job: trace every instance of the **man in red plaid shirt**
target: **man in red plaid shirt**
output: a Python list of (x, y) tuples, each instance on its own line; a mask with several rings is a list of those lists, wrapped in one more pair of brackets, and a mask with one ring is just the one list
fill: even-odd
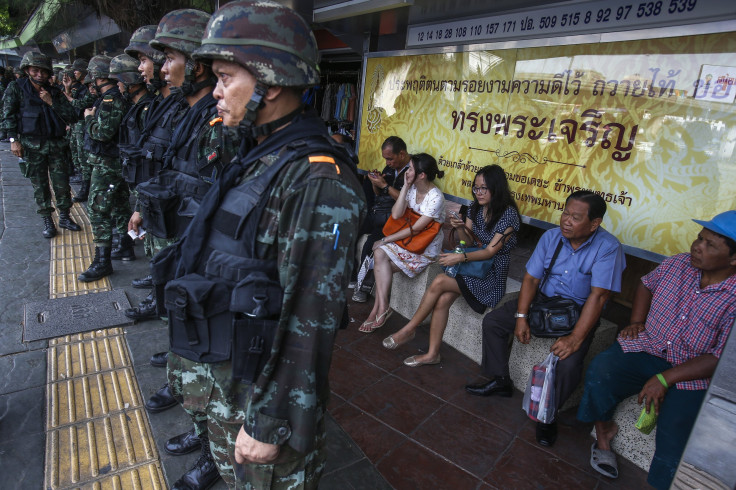
[(688, 254), (679, 254), (667, 259), (655, 270), (642, 278), (634, 298), (630, 325), (622, 330), (616, 343), (593, 360), (586, 375), (584, 396), (578, 411), (578, 420), (595, 423), (597, 441), (592, 445), (591, 466), (602, 474), (614, 478), (618, 475), (616, 459), (609, 444), (619, 429), (611, 418), (618, 403), (637, 392), (640, 405), (643, 401), (658, 414), (655, 453), (650, 467), (648, 480), (655, 488), (669, 488), (706, 391), (736, 317), (736, 209), (719, 214), (710, 221), (693, 220), (703, 227)]

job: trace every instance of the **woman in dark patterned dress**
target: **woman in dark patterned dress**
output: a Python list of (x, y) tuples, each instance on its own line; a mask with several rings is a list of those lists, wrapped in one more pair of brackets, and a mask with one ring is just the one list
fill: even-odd
[(515, 247), (517, 241), (516, 234), (520, 226), (520, 217), (503, 170), (499, 165), (490, 165), (483, 168), (476, 174), (472, 190), (474, 199), (465, 222), (454, 217), (450, 221), (455, 230), (457, 241), (463, 240), (470, 246), (476, 240), (467, 232), (469, 228), (481, 243), (476, 245), (482, 249), (464, 254), (446, 253), (440, 255), (439, 264), (443, 266), (451, 266), (464, 261), (488, 260), (495, 257), (489, 273), (484, 278), (466, 277), (459, 274), (453, 278), (443, 273), (437, 276), (425, 293), (415, 315), (401, 330), (383, 340), (383, 346), (388, 349), (395, 349), (414, 338), (417, 326), (431, 314), (429, 351), (423, 355), (412, 356), (404, 360), (404, 364), (411, 367), (440, 363), (439, 349), (448, 318), (450, 307), (461, 294), (475, 312), (482, 313), (489, 307), (495, 306), (505, 294), (506, 282), (510, 262), (509, 251)]

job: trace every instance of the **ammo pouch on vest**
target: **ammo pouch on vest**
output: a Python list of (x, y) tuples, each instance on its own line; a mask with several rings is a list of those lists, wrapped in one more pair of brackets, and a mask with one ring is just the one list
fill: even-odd
[(171, 187), (152, 181), (148, 181), (137, 186), (139, 203), (144, 222), (145, 229), (157, 237), (167, 239), (173, 238), (177, 236), (176, 210), (179, 204), (179, 198)]
[[(155, 291), (156, 298), (165, 298), (165, 287), (167, 283), (175, 278), (180, 253), (181, 241), (180, 241), (164, 248), (151, 259), (151, 266), (150, 268)], [(167, 316), (165, 301), (156, 301), (158, 316)]]
[(122, 174), (125, 181), (130, 185), (134, 185), (148, 179), (142, 179), (142, 155), (140, 149), (139, 149), (133, 145), (123, 145), (119, 145), (122, 164)]
[(279, 282), (268, 278), (266, 274), (259, 270), (250, 274), (236, 285), (232, 293), (230, 308), (233, 314), (233, 340), (232, 377), (250, 383), (254, 382), (270, 357), (271, 350), (275, 334), (278, 328), (279, 318), (282, 302), (282, 292)]
[(187, 274), (168, 283), (165, 288), (165, 303), (168, 313), (170, 343), (172, 351), (188, 359), (200, 362), (216, 362), (228, 360), (231, 356), (231, 347), (232, 315), (229, 310), (230, 302), (229, 288), (224, 282), (209, 280), (198, 274)]
[(182, 173), (178, 173), (174, 181), (175, 192), (180, 198), (175, 215), (175, 224), (176, 232), (175, 236), (182, 236), (195, 215), (204, 196), (210, 188), (211, 185), (198, 178)]

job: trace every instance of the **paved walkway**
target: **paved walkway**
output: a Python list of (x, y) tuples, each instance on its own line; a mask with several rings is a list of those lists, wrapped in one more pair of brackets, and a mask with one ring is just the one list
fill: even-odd
[[(23, 342), (23, 303), (29, 301), (89, 291), (74, 281), (59, 281), (57, 262), (71, 259), (56, 249), (71, 243), (68, 230), (49, 242), (41, 236), (42, 221), (35, 213), (30, 182), (21, 176), (7, 143), (0, 143), (0, 465), (4, 481), (16, 488), (124, 487), (161, 488), (173, 482), (197, 459), (197, 453), (175, 458), (163, 452), (164, 440), (189, 429), (189, 423), (180, 406), (159, 414), (149, 414), (139, 406), (165, 382), (165, 372), (148, 364), (149, 355), (167, 348), (167, 328), (161, 321), (149, 321), (116, 329), (49, 341)], [(645, 488), (646, 472), (621, 460), (621, 477), (614, 481), (600, 476), (589, 467), (590, 427), (575, 421), (573, 413), (562, 413), (560, 436), (554, 449), (543, 449), (534, 442), (534, 425), (521, 410), (521, 392), (510, 399), (480, 398), (465, 394), (463, 385), (478, 378), (478, 365), (448, 346), (442, 346), (443, 363), (414, 369), (403, 366), (402, 359), (427, 347), (428, 331), (422, 328), (413, 342), (393, 352), (381, 348), (380, 339), (401, 327), (405, 320), (395, 314), (381, 331), (367, 336), (356, 330), (369, 311), (370, 303), (350, 306), (351, 326), (338, 334), (331, 373), (333, 397), (328, 410), (328, 466), (320, 487), (325, 489), (510, 488)], [(114, 390), (97, 405), (94, 390), (110, 384), (79, 381), (76, 395), (62, 400), (48, 387), (60, 381), (59, 369), (47, 369), (47, 358), (57, 367), (60, 345), (66, 352), (81, 351), (82, 363), (102, 369), (95, 379), (127, 370), (133, 374), (127, 381), (135, 391), (114, 407), (106, 401), (115, 398)], [(75, 440), (74, 448), (85, 451), (86, 458), (67, 454), (53, 437), (55, 414), (70, 400), (78, 400), (80, 407), (91, 407), (88, 414), (78, 408), (79, 426), (101, 428)], [(138, 245), (139, 260), (116, 264), (107, 287), (124, 290), (134, 305), (147, 293), (130, 287), (131, 279), (146, 275), (147, 263)], [(86, 356), (80, 346), (105, 345), (120, 341), (120, 354), (108, 368), (95, 361), (98, 350)], [(141, 441), (133, 441), (135, 433), (116, 438), (116, 420), (139, 419)], [(531, 241), (518, 251), (511, 274), (519, 278)], [(68, 433), (82, 434), (73, 422), (67, 422)], [(79, 259), (78, 267), (87, 267), (87, 257)], [(627, 313), (614, 310), (610, 315), (624, 317)], [(62, 285), (71, 285), (71, 291), (62, 292)], [(73, 377), (78, 364), (70, 363)], [(113, 434), (109, 443), (101, 436)], [(101, 405), (107, 412), (95, 412)], [(215, 488), (225, 488), (221, 481)]]

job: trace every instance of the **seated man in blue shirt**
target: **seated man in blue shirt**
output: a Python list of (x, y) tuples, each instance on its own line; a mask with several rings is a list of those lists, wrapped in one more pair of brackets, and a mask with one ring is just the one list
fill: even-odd
[[(555, 380), (556, 408), (560, 409), (582, 378), (583, 361), (591, 343), (604, 306), (613, 292), (620, 292), (622, 272), (625, 267), (625, 258), (620, 242), (600, 226), (606, 210), (606, 203), (601, 197), (589, 191), (577, 191), (568, 196), (560, 221), (560, 227), (548, 230), (542, 236), (526, 266), (526, 272), (517, 301), (510, 301), (486, 315), (483, 321), (483, 356), (481, 368), (484, 374), (491, 378), (490, 382), (465, 386), (468, 393), (480, 396), (496, 395), (511, 397), (513, 392), (513, 384), (509, 376), (509, 358), (508, 337), (511, 332), (523, 344), (529, 343), (531, 335), (527, 317), (530, 305), (537, 293), (544, 271), (548, 267), (560, 241), (563, 245), (540, 292), (548, 296), (558, 295), (573, 300), (583, 307), (572, 334), (558, 338), (551, 347), (551, 351), (560, 358), (557, 364)], [(556, 441), (557, 428), (554, 422), (550, 424), (537, 423), (536, 438), (541, 445), (550, 446)]]

